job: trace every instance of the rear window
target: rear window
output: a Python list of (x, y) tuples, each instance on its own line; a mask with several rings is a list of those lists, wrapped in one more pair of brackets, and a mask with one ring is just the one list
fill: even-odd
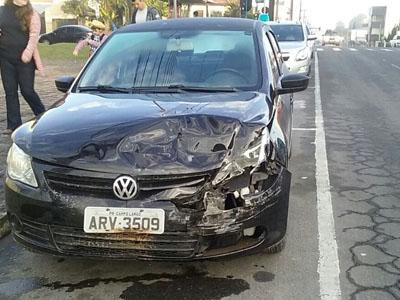
[(279, 42), (301, 41), (304, 41), (304, 34), (302, 25), (273, 25), (269, 26), (271, 27), (277, 38)]

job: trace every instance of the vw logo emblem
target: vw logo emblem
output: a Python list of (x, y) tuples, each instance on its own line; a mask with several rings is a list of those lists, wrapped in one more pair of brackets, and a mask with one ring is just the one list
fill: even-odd
[(119, 199), (123, 200), (127, 200), (131, 199), (137, 194), (138, 190), (137, 182), (131, 177), (129, 176), (122, 176), (118, 178), (114, 181), (113, 188), (114, 193)]

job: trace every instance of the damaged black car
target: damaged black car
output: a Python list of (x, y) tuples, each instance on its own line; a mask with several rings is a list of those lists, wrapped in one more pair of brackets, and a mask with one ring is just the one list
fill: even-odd
[(64, 98), (38, 118), (22, 125), (13, 135), (13, 144), (8, 154), (5, 184), (7, 211), (15, 240), (32, 250), (57, 255), (128, 259), (181, 260), (195, 260), (260, 251), (275, 253), (283, 249), (287, 224), (291, 175), (288, 169), (291, 145), (293, 93), (307, 89), (309, 77), (301, 75), (288, 75), (275, 38), (268, 25), (253, 20), (212, 18), (157, 21), (127, 26), (116, 31), (91, 58), (77, 78), (63, 77), (56, 80), (57, 89), (66, 93)]

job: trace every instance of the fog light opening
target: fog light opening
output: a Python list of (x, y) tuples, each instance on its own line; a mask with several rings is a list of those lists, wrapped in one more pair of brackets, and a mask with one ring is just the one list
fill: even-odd
[(256, 226), (258, 227), (253, 227), (247, 228), (243, 230), (243, 237), (258, 239), (261, 239), (265, 237), (266, 231), (267, 231), (265, 227), (261, 226)]
[(22, 232), (23, 228), (23, 225), (21, 220), (14, 214), (12, 214), (9, 219), (10, 223), (11, 226), (14, 231), (18, 233)]
[(244, 206), (244, 202), (243, 199), (241, 199), (238, 192), (233, 192), (235, 193), (228, 193), (226, 194), (225, 203), (225, 210), (229, 210)]

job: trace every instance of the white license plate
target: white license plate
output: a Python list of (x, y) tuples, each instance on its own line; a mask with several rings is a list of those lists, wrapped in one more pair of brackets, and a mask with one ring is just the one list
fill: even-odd
[(98, 207), (86, 207), (84, 214), (84, 231), (87, 233), (113, 233), (130, 232), (150, 234), (164, 234), (165, 213), (163, 209), (141, 208), (120, 208)]

